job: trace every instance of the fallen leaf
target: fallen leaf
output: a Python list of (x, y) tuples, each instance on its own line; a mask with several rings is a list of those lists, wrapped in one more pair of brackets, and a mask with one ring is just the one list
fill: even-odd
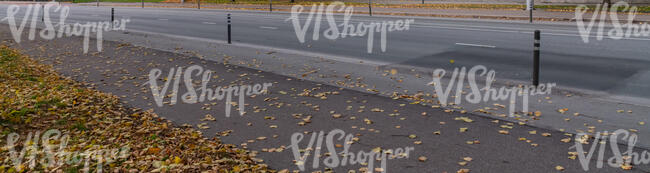
[(421, 162), (423, 162), (427, 160), (427, 157), (423, 156), (419, 156), (421, 157), (418, 157), (418, 160)]

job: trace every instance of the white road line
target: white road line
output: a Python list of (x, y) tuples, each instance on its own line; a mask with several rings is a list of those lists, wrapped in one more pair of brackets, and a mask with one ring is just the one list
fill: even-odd
[[(483, 29), (462, 28), (454, 27), (433, 26), (412, 26), (414, 27), (431, 28), (437, 28), (455, 30), (460, 30), (477, 31), (492, 32), (496, 32), (513, 33), (527, 33), (524, 31), (517, 31), (501, 30)], [(533, 33), (531, 32), (530, 32), (528, 33)]]
[(157, 19), (163, 21), (168, 21), (168, 19), (160, 18), (162, 19)]
[[(339, 61), (347, 62), (352, 63), (359, 63), (359, 61), (363, 61), (363, 64), (367, 65), (378, 66), (385, 66), (391, 64), (391, 63), (378, 60), (364, 60), (356, 58), (337, 55), (328, 54), (297, 50), (268, 46), (252, 44), (244, 43), (238, 43), (235, 45), (249, 48), (260, 49), (266, 49), (271, 50), (282, 53), (291, 54), (298, 54), (306, 56), (319, 57), (326, 57), (326, 59), (331, 59)], [(211, 39), (195, 37), (161, 33), (132, 29), (127, 29), (127, 31), (132, 32), (144, 33), (154, 35), (166, 36), (167, 37), (185, 39), (204, 42), (222, 44), (226, 45), (226, 41), (220, 40)]]
[[(415, 23), (411, 24), (411, 27), (430, 28), (438, 28), (454, 30), (464, 30), (473, 31), (492, 32), (515, 33), (528, 34), (532, 34), (533, 28), (511, 27), (506, 27), (486, 26), (480, 25), (476, 26), (472, 25), (450, 24), (419, 23)], [(567, 36), (582, 37), (577, 31), (570, 30), (552, 29), (542, 29), (545, 31), (562, 32), (559, 33), (542, 32), (542, 35)], [(620, 40), (650, 41), (650, 38), (644, 37), (632, 37), (628, 38), (621, 38)], [(592, 38), (597, 38), (598, 32), (593, 32), (588, 35)], [(367, 22), (367, 20), (355, 19), (350, 19), (350, 21), (363, 22)], [(607, 37), (607, 33), (603, 32), (603, 38), (611, 40), (618, 40)], [(286, 17), (269, 17), (273, 19), (277, 18), (286, 19)], [(300, 16), (299, 19), (303, 20), (307, 19), (307, 17)], [(372, 20), (372, 22), (380, 22), (382, 21), (376, 20)], [(569, 34), (563, 34), (567, 32)]]
[(215, 25), (217, 23), (209, 22), (201, 22), (204, 24)]
[[(546, 35), (563, 36), (572, 36), (581, 37), (580, 35), (574, 34), (568, 34), (550, 33), (541, 33), (542, 35)], [(622, 38), (619, 40), (629, 40), (646, 41), (650, 41), (650, 39), (646, 38), (639, 38), (631, 37), (629, 38)], [(616, 40), (618, 39), (614, 39), (607, 36), (607, 34), (603, 34), (603, 38), (605, 39)], [(592, 34), (588, 36), (591, 38), (597, 38), (597, 35)]]
[[(514, 33), (528, 34), (532, 34), (534, 32), (530, 31), (518, 31), (502, 30), (482, 29), (462, 28), (453, 27), (433, 26), (423, 26), (419, 25), (421, 26), (412, 26), (412, 27), (433, 28), (447, 29), (454, 30), (465, 30), (472, 31), (493, 32)], [(540, 34), (544, 35), (563, 36), (568, 36), (581, 37), (581, 35), (577, 33), (575, 34), (550, 33), (547, 32), (543, 32)], [(650, 41), (650, 38), (637, 38), (631, 37), (633, 38), (622, 38), (619, 40), (627, 40), (646, 41)], [(597, 38), (597, 33), (590, 33), (589, 37), (592, 38)], [(615, 40), (606, 36), (606, 34), (602, 34), (604, 39)]]
[(474, 44), (464, 43), (454, 43), (457, 45), (471, 46), (478, 47), (493, 48), (494, 48), (497, 46), (487, 45)]
[[(413, 23), (412, 26), (443, 26), (452, 27), (469, 28), (484, 29), (482, 28), (489, 29), (509, 30), (529, 31), (535, 29), (530, 28), (512, 27), (498, 27), (492, 26), (474, 25), (470, 25), (450, 24), (441, 24), (435, 23), (437, 24), (431, 23)], [(547, 29), (542, 29), (545, 31), (568, 32), (566, 33), (576, 33), (577, 30), (567, 30)]]
[(259, 28), (266, 29), (270, 29), (275, 30), (279, 28), (275, 27), (272, 27), (262, 26)]

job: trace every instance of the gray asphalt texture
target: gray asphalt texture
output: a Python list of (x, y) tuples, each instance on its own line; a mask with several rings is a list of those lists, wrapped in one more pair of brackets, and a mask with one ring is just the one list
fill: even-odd
[[(575, 23), (560, 24), (511, 22), (425, 18), (416, 18), (409, 31), (396, 31), (388, 33), (386, 53), (379, 50), (379, 34), (375, 34), (374, 48), (371, 54), (366, 53), (367, 36), (340, 38), (336, 40), (323, 39), (323, 31), (328, 28), (326, 19), (321, 20), (320, 40), (312, 40), (313, 24), (306, 33), (305, 43), (299, 43), (291, 22), (285, 20), (291, 16), (285, 12), (278, 13), (214, 10), (178, 9), (147, 9), (123, 7), (116, 9), (115, 19), (130, 18), (131, 22), (127, 24), (129, 30), (217, 40), (226, 40), (226, 13), (232, 13), (233, 39), (235, 44), (242, 43), (319, 53), (335, 56), (352, 57), (362, 60), (369, 60), (391, 64), (430, 68), (444, 68), (450, 59), (467, 63), (459, 65), (471, 66), (479, 64), (489, 67), (499, 72), (499, 77), (505, 79), (529, 81), (531, 76), (533, 41), (533, 30), (541, 30), (541, 81), (554, 82), (561, 86), (610, 93), (608, 94), (650, 99), (650, 71), (650, 63), (647, 57), (650, 52), (647, 48), (650, 38), (644, 37), (616, 40), (605, 38), (601, 40), (596, 39), (597, 27), (593, 29), (588, 43), (584, 43), (580, 37)], [(110, 19), (110, 7), (88, 7), (72, 6), (67, 22), (105, 21)], [(414, 18), (402, 16), (376, 16), (354, 15), (350, 23), (356, 26), (358, 22), (381, 21), (389, 21)], [(6, 16), (7, 5), (0, 6), (0, 17)], [(304, 23), (309, 7), (307, 7), (299, 19)], [(495, 48), (466, 46), (466, 44), (488, 45)], [(25, 10), (23, 7), (16, 16), (22, 16)], [(336, 20), (340, 25), (342, 16), (337, 16)], [(609, 27), (603, 30), (606, 38)], [(58, 19), (58, 15), (53, 15), (54, 22)]]
[[(241, 144), (246, 143), (247, 149), (260, 152), (258, 156), (273, 168), (295, 170), (299, 169), (292, 163), (293, 158), (290, 148), (279, 152), (261, 152), (265, 149), (289, 146), (292, 133), (327, 131), (340, 128), (349, 134), (353, 134), (360, 139), (350, 150), (354, 153), (361, 151), (369, 151), (376, 147), (391, 148), (416, 147), (409, 159), (388, 160), (387, 172), (453, 172), (465, 167), (473, 172), (557, 172), (555, 166), (563, 166), (566, 172), (584, 172), (578, 160), (570, 160), (567, 153), (574, 150), (569, 148), (574, 142), (564, 143), (559, 140), (570, 137), (561, 132), (514, 124), (512, 130), (499, 127), (509, 123), (502, 121), (494, 123), (492, 119), (467, 113), (463, 114), (456, 112), (447, 113), (440, 109), (413, 105), (408, 102), (306, 81), (250, 69), (242, 66), (255, 65), (255, 61), (236, 65), (215, 63), (198, 58), (123, 44), (118, 42), (104, 41), (104, 52), (83, 54), (81, 49), (82, 39), (78, 37), (49, 40), (24, 41), (19, 44), (14, 43), (6, 27), (0, 27), (2, 42), (48, 64), (52, 64), (59, 72), (78, 81), (86, 82), (87, 86), (119, 96), (126, 105), (144, 109), (152, 109), (161, 116), (172, 121), (177, 125), (207, 123), (210, 128), (202, 130), (206, 137), (214, 137), (219, 132), (233, 130), (228, 136), (220, 137), (224, 143)], [(212, 80), (210, 85), (249, 84), (274, 82), (269, 94), (246, 98), (246, 113), (243, 117), (235, 114), (228, 118), (223, 115), (225, 101), (213, 101), (215, 105), (204, 103), (188, 104), (182, 103), (171, 106), (156, 107), (147, 85), (147, 75), (152, 68), (160, 68), (165, 76), (171, 67), (188, 67), (194, 63), (215, 72), (220, 78)], [(327, 99), (309, 96), (298, 96), (304, 89), (313, 90), (313, 94), (336, 91), (340, 93), (327, 95)], [(624, 172), (620, 169), (606, 166), (600, 169), (595, 168), (595, 156), (588, 172)], [(293, 114), (302, 114), (303, 118), (308, 115), (312, 116), (311, 122), (303, 126), (297, 124), (303, 120), (294, 118)], [(351, 169), (359, 169), (360, 165), (333, 168), (334, 172), (346, 172)], [(631, 172), (648, 172), (648, 165), (638, 165)], [(472, 161), (465, 166), (457, 164), (465, 157), (471, 157)], [(213, 115), (217, 121), (200, 121), (207, 114)], [(470, 118), (474, 121), (469, 123), (453, 119), (461, 116)], [(334, 119), (331, 111), (342, 114), (342, 118)], [(185, 86), (181, 82), (179, 94), (185, 93)], [(423, 155), (429, 159), (421, 163), (417, 160)], [(508, 130), (510, 134), (500, 134), (498, 130)], [(322, 162), (316, 170), (325, 170)], [(479, 144), (468, 144), (467, 141), (479, 141)], [(543, 137), (541, 133), (551, 133), (550, 137)], [(469, 128), (466, 132), (458, 132), (463, 127)], [(374, 107), (385, 111), (373, 112)], [(372, 120), (370, 125), (365, 122), (365, 118)], [(273, 116), (274, 120), (266, 119), (265, 116)], [(612, 154), (607, 150), (605, 159)], [(534, 130), (538, 132), (533, 135), (528, 132)], [(523, 137), (531, 142), (518, 140)], [(432, 134), (439, 129), (440, 135)], [(408, 135), (417, 135), (413, 140)], [(257, 137), (268, 137), (258, 141)], [(269, 127), (277, 124), (277, 128)], [(414, 141), (422, 141), (419, 145)], [(306, 164), (311, 164), (311, 158)]]

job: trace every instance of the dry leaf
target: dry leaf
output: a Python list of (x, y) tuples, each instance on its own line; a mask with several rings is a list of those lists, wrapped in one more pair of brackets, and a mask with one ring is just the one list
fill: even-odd
[(421, 157), (418, 157), (418, 160), (421, 162), (423, 162), (427, 160), (427, 157), (423, 156), (419, 156)]

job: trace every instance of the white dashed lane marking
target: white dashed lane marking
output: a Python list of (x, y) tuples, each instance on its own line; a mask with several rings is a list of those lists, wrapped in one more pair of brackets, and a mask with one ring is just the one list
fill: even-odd
[(454, 43), (457, 45), (469, 46), (478, 47), (493, 48), (497, 47), (496, 46), (488, 45), (475, 44), (463, 43)]
[(279, 28), (275, 27), (272, 27), (262, 26), (259, 28), (266, 29), (270, 29), (275, 30)]

